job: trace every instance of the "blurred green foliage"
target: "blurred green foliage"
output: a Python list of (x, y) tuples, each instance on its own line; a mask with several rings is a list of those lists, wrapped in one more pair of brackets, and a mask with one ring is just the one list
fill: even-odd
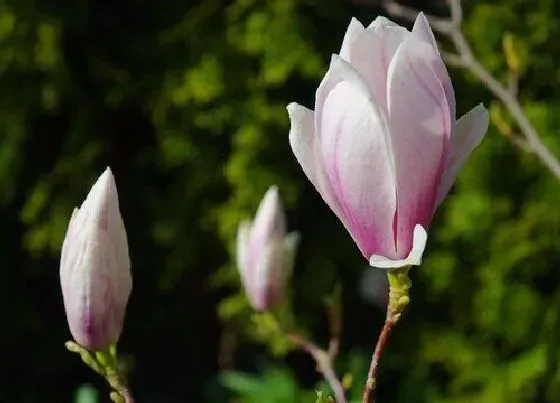
[[(289, 213), (289, 226), (302, 235), (292, 282), (291, 301), (299, 325), (324, 346), (329, 340), (329, 322), (323, 299), (342, 283), (343, 335), (337, 372), (353, 374), (352, 397), (357, 401), (371, 351), (384, 317), (383, 309), (368, 304), (358, 292), (366, 261), (304, 176), (288, 148), (286, 103), (296, 101), (313, 108), (314, 92), (353, 15), (366, 24), (382, 11), (372, 2), (305, 0), (202, 0), (197, 2), (5, 0), (0, 1), (0, 236), (0, 289), (3, 324), (0, 341), (7, 349), (0, 375), (0, 403), (74, 401), (74, 390), (90, 380), (105, 399), (106, 385), (63, 348), (68, 337), (58, 280), (58, 254), (72, 208), (83, 199), (96, 176), (108, 165), (114, 169), (133, 262), (134, 287), (121, 346), (132, 362), (131, 381), (139, 402), (227, 401), (230, 394), (239, 402), (315, 401), (315, 388), (323, 388), (309, 357), (292, 351), (283, 361), (253, 342), (251, 312), (240, 288), (234, 264), (234, 242), (238, 221), (251, 216), (269, 184), (279, 185)], [(453, 191), (439, 211), (432, 227), (423, 267), (413, 271), (412, 304), (392, 338), (380, 367), (379, 402), (555, 402), (560, 392), (559, 340), (560, 326), (560, 184), (533, 155), (517, 149), (493, 127), (464, 168)], [(560, 61), (560, 3), (556, 0), (473, 0), (465, 3), (465, 31), (483, 65), (505, 82), (509, 63), (518, 66), (521, 102), (549, 148), (560, 156)], [(452, 69), (460, 114), (482, 101), (499, 112), (505, 126), (515, 131), (512, 121), (471, 74)], [(415, 7), (438, 14), (446, 14), (445, 2), (408, 2)], [(95, 400), (84, 393), (79, 402)]]
[(81, 386), (76, 390), (74, 403), (98, 403), (98, 394), (97, 390), (90, 385), (85, 385)]

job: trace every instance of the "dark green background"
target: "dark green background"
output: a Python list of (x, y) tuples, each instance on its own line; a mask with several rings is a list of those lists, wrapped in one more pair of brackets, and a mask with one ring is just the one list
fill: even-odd
[[(312, 362), (304, 354), (290, 353), (286, 359), (275, 358), (247, 336), (248, 311), (232, 261), (237, 223), (252, 214), (269, 184), (279, 185), (288, 210), (289, 226), (303, 234), (292, 285), (297, 316), (321, 344), (328, 340), (328, 330), (322, 300), (338, 279), (343, 283), (344, 331), (338, 371), (352, 371), (358, 393), (367, 362), (384, 316), (383, 310), (364, 301), (357, 290), (366, 263), (350, 238), (307, 181), (289, 149), (286, 104), (293, 100), (313, 108), (314, 92), (353, 15), (366, 24), (382, 12), (376, 1), (311, 0), (163, 1), (134, 0), (4, 0), (0, 2), (0, 314), (1, 320), (0, 403), (70, 402), (78, 385), (92, 381), (105, 401), (108, 391), (101, 380), (63, 347), (68, 335), (58, 277), (59, 252), (71, 209), (82, 201), (96, 177), (110, 164), (115, 174), (132, 257), (134, 287), (119, 350), (134, 363), (130, 379), (139, 403), (243, 401), (248, 402), (312, 402), (316, 377)], [(560, 400), (559, 342), (560, 338), (560, 184), (532, 154), (518, 150), (493, 128), (462, 171), (457, 184), (437, 215), (429, 236), (424, 265), (413, 271), (412, 305), (394, 335), (381, 365), (379, 402), (555, 402)], [(521, 64), (520, 99), (550, 150), (560, 157), (560, 18), (560, 3), (556, 0), (465, 0), (465, 31), (483, 65), (504, 82), (508, 75), (501, 42), (504, 32), (511, 32)], [(498, 108), (490, 93), (465, 71), (451, 70), (460, 115), (480, 102)], [(218, 363), (259, 378), (231, 377), (236, 394), (222, 386)], [(428, 3), (408, 1), (410, 5), (442, 16), (448, 13), (444, 1)], [(234, 336), (234, 349), (219, 349)]]

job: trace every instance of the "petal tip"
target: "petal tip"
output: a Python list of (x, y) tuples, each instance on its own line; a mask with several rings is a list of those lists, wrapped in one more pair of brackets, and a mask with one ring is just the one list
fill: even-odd
[(341, 61), (342, 59), (339, 54), (333, 53), (331, 56), (330, 64), (329, 66), (329, 70), (333, 67), (338, 65)]
[(473, 108), (473, 112), (478, 116), (474, 117), (487, 127), (489, 124), (490, 117), (488, 109), (486, 108), (482, 102), (477, 105), (477, 106)]
[(362, 30), (364, 30), (364, 26), (363, 25), (356, 17), (352, 17), (349, 24), (347, 31), (348, 31), (352, 28), (358, 28)]
[(268, 194), (269, 196), (267, 197), (272, 197), (277, 198), (279, 195), (279, 189), (277, 185), (275, 184), (274, 184), (270, 186), (269, 187), (265, 195), (266, 198)]
[(287, 110), (289, 115), (291, 116), (295, 112), (298, 107), (298, 103), (296, 102), (291, 102), (286, 106), (286, 110)]
[(296, 102), (290, 102), (286, 107), (287, 112), (289, 117), (293, 124), (300, 119), (304, 117), (309, 110), (305, 107)]
[(417, 23), (421, 23), (430, 29), (431, 32), (431, 27), (429, 22), (425, 14), (421, 11), (417, 14), (416, 20), (415, 18), (415, 26)]
[(116, 187), (116, 185), (113, 173), (110, 167), (108, 166), (104, 171), (98, 178), (95, 184), (99, 184), (103, 189), (106, 189), (112, 187)]
[(388, 18), (382, 15), (378, 16), (372, 21), (368, 27), (368, 30), (374, 30), (381, 29), (389, 27), (393, 27), (398, 26), (398, 25)]

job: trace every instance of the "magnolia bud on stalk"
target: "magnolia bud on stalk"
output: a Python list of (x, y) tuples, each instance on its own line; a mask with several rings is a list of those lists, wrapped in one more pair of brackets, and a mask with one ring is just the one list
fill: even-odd
[(102, 350), (117, 342), (121, 334), (127, 304), (132, 288), (132, 282), (126, 234), (124, 224), (120, 213), (116, 186), (112, 171), (108, 167), (92, 187), (86, 199), (79, 209), (74, 209), (62, 247), (60, 266), (60, 279), (65, 309), (70, 330), (75, 341), (82, 346), (90, 350)]
[(259, 206), (253, 222), (248, 220), (241, 223), (238, 230), (237, 247), (237, 264), (241, 277), (242, 282), (252, 307), (258, 311), (267, 311), (282, 299), (286, 278), (293, 262), (295, 248), (298, 240), (297, 232), (286, 235), (285, 214), (277, 186), (273, 186), (268, 189)]

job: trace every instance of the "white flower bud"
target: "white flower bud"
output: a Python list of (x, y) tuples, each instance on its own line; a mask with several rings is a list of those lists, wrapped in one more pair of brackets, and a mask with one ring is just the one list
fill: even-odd
[(70, 330), (75, 341), (84, 347), (93, 350), (102, 350), (117, 342), (121, 334), (127, 304), (132, 288), (132, 282), (126, 234), (124, 224), (120, 213), (116, 185), (111, 171), (108, 167), (92, 187), (86, 199), (79, 209), (74, 209), (62, 248), (60, 266), (60, 279), (65, 309)]

